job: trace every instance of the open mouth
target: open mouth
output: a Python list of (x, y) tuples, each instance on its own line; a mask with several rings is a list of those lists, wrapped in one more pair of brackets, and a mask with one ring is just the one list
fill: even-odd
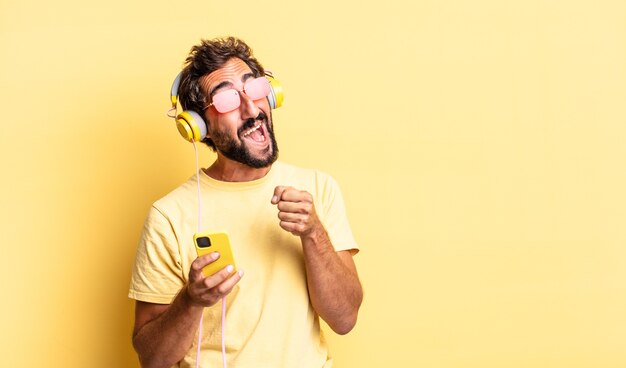
[(250, 140), (256, 143), (264, 143), (267, 139), (268, 134), (266, 124), (261, 121), (257, 121), (255, 125), (250, 128), (245, 130), (242, 135), (243, 138)]

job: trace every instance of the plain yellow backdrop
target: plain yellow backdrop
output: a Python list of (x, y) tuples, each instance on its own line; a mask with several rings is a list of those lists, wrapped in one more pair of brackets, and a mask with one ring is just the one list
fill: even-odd
[[(626, 359), (626, 3), (621, 0), (571, 1), (544, 0), (412, 1), (191, 1), (183, 2), (110, 0), (105, 2), (0, 0), (0, 91), (3, 110), (0, 127), (0, 209), (1, 242), (0, 365), (8, 367), (139, 367), (130, 342), (134, 305), (126, 296), (136, 242), (149, 205), (194, 173), (193, 151), (166, 116), (170, 85), (191, 46), (201, 39), (234, 34), (248, 41), (263, 64), (280, 78), (286, 92), (285, 106), (273, 114), (283, 161), (327, 171), (339, 181), (346, 200), (352, 228), (363, 251), (355, 257), (366, 292), (358, 326), (347, 336), (329, 336), (337, 367), (625, 367)], [(213, 159), (205, 148), (201, 156), (204, 167)]]

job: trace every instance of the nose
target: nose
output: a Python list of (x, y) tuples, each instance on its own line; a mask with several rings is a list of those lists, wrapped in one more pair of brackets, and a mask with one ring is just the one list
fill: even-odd
[(240, 93), (241, 104), (239, 108), (242, 116), (242, 119), (255, 118), (259, 115), (260, 111), (259, 107), (257, 106), (251, 98), (244, 93)]

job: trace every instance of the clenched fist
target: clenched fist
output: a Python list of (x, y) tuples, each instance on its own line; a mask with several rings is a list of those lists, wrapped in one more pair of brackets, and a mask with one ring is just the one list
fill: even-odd
[(311, 235), (316, 232), (324, 229), (317, 215), (311, 194), (305, 191), (298, 190), (292, 187), (281, 186), (277, 186), (274, 191), (274, 195), (271, 200), (271, 203), (276, 205), (279, 211), (278, 216), (281, 228), (294, 234), (301, 237)]

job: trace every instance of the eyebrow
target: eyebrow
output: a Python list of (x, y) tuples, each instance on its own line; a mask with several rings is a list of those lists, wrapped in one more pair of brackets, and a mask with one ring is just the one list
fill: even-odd
[[(213, 96), (215, 92), (222, 88), (232, 86), (232, 83), (228, 81), (224, 81), (212, 88), (209, 94), (209, 98)], [(248, 79), (254, 77), (254, 73), (247, 73), (242, 76), (241, 81), (245, 83)]]

